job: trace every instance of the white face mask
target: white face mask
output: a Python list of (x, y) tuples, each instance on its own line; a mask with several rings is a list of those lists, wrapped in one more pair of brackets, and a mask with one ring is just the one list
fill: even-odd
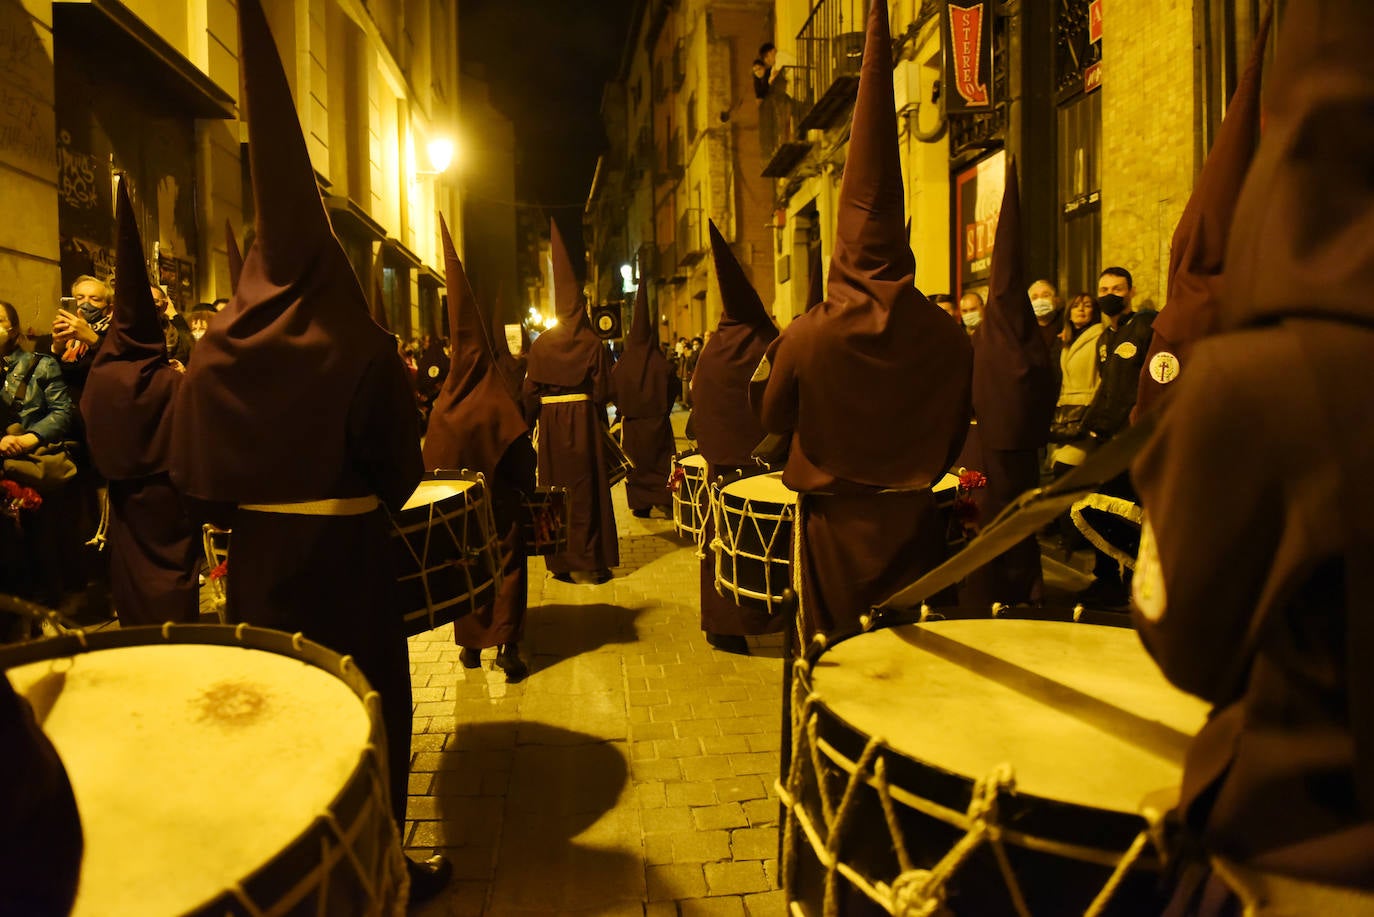
[(1053, 313), (1055, 308), (1053, 299), (1049, 298), (1035, 298), (1030, 300), (1033, 311), (1037, 318), (1043, 318)]
[(971, 329), (975, 328), (981, 323), (982, 319), (981, 313), (975, 312), (962, 313), (962, 321), (966, 328)]

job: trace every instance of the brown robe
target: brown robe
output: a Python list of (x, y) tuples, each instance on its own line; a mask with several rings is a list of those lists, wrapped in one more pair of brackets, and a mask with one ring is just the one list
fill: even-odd
[[(983, 320), (974, 336), (973, 405), (978, 424), (970, 431), (983, 455), (976, 468), (987, 476), (987, 486), (976, 496), (982, 521), (989, 522), (1023, 493), (1039, 485), (1039, 451), (1045, 444), (1058, 393), (1056, 367), (1031, 307), (1021, 266), (1021, 228), (1019, 190), (1015, 161), (1009, 158), (1000, 218), (997, 225), (990, 284), (990, 294)], [(1010, 605), (1040, 602), (1043, 595), (1043, 577), (1037, 540), (1032, 535), (968, 576), (961, 593), (961, 602), (984, 607), (996, 602)]]
[(446, 223), (440, 216), (441, 238), (445, 254), (449, 317), (452, 342), (449, 372), (435, 403), (423, 449), (426, 469), (465, 469), (483, 473), (494, 517), (501, 581), (491, 602), (454, 622), (455, 643), (465, 648), (481, 648), (519, 642), (523, 634), (528, 598), (527, 556), (519, 523), (520, 496), (535, 488), (535, 457), (521, 412), (496, 365), (488, 327), (454, 246)]
[(1362, 0), (1290, 0), (1276, 44), (1279, 50), (1263, 137), (1237, 204), (1225, 258), (1227, 277), (1216, 334), (1196, 345), (1153, 439), (1132, 469), (1147, 519), (1135, 579), (1136, 619), (1143, 641), (1172, 682), (1214, 704), (1214, 713), (1188, 749), (1179, 808), (1205, 848), (1257, 869), (1374, 891), (1374, 691), (1369, 660), (1374, 648), (1370, 611), (1374, 604), (1374, 403), (1370, 396), (1370, 355), (1374, 350), (1374, 304), (1367, 287), (1374, 264), (1374, 184), (1374, 137), (1367, 114), (1374, 102), (1374, 59), (1367, 42), (1374, 29), (1374, 7)]
[(380, 697), (387, 737), (391, 803), (398, 823), (405, 817), (412, 722), (408, 651), (389, 558), (390, 525), (382, 507), (359, 515), (314, 515), (241, 509), (243, 504), (279, 504), (374, 495), (394, 512), (412, 495), (424, 470), (410, 384), (392, 338), (372, 321), (365, 295), (329, 224), (289, 88), (260, 0), (239, 0), (239, 39), (256, 218), (255, 234), (233, 299), (201, 340), (178, 396), (170, 472), (180, 490), (233, 529), (228, 592), (228, 612), (238, 621), (301, 633), (343, 655), (351, 655)]
[(627, 502), (631, 510), (646, 510), (652, 507), (671, 508), (672, 501), (666, 486), (676, 448), (669, 415), (681, 392), (681, 384), (659, 345), (657, 332), (648, 307), (647, 283), (637, 290), (634, 321), (626, 341), (624, 353), (612, 370), (617, 415), (622, 417), (622, 447), (634, 466), (626, 478)]
[(948, 470), (968, 430), (972, 356), (965, 334), (914, 287), (914, 261), (904, 229), (904, 200), (893, 97), (887, 3), (877, 0), (871, 6), (852, 132), (839, 201), (836, 240), (825, 301), (794, 321), (771, 346), (751, 385), (751, 399), (766, 431), (793, 438), (782, 481), (799, 493), (801, 611), (800, 624), (804, 640), (820, 630), (834, 634), (858, 630), (860, 613), (944, 559), (944, 531), (928, 487)]
[(113, 603), (123, 626), (196, 622), (199, 616), (198, 571), (201, 559), (198, 534), (168, 474), (173, 404), (183, 377), (169, 365), (158, 313), (147, 280), (146, 262), (127, 186), (121, 178), (117, 196), (117, 276), (112, 323), (94, 359), (81, 402), (89, 446), (95, 466), (109, 482), (108, 552)]
[[(766, 435), (749, 406), (749, 381), (770, 343), (778, 337), (777, 329), (736, 257), (712, 221), (709, 225), (715, 271), (724, 307), (715, 334), (704, 344), (692, 381), (694, 403), (693, 422), (700, 452), (707, 462), (707, 481), (756, 465), (750, 455)], [(790, 623), (786, 615), (769, 616), (765, 610), (737, 605), (731, 597), (718, 594), (715, 583), (716, 559), (710, 545), (715, 536), (715, 527), (708, 501), (708, 492), (704, 489), (701, 502), (704, 515), (703, 550), (700, 566), (701, 628), (708, 633), (724, 635), (756, 635), (784, 630)], [(819, 275), (819, 264), (815, 264), (813, 279)]]
[[(551, 223), (555, 294), (560, 324), (536, 338), (531, 347), (523, 394), (526, 419), (532, 424), (538, 422), (538, 474), (540, 486), (565, 486), (569, 507), (569, 538), (566, 550), (546, 558), (546, 569), (555, 574), (609, 570), (619, 564), (618, 537), (609, 484), (609, 465), (603, 440), (607, 420), (605, 406), (612, 396), (611, 363), (605, 347), (591, 330), (567, 252), (556, 225)], [(587, 395), (583, 400), (545, 403), (541, 399), (569, 395)]]

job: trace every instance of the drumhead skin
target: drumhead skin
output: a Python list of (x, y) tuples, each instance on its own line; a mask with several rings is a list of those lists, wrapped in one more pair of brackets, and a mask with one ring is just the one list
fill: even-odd
[[(707, 467), (707, 463), (704, 457), (699, 454), (693, 454), (681, 457), (676, 460), (677, 464), (686, 469), (686, 474), (697, 476), (703, 476)], [(700, 475), (693, 475), (696, 470), (700, 470)]]
[(465, 480), (428, 480), (420, 483), (413, 494), (402, 508), (402, 512), (423, 506), (431, 505), (445, 499), (463, 494), (474, 486), (476, 482)]
[(797, 493), (782, 483), (782, 472), (775, 472), (766, 474), (750, 476), (728, 484), (721, 489), (721, 493), (727, 496), (786, 505), (795, 505), (797, 501)]
[(210, 901), (275, 857), (325, 812), (359, 766), (372, 729), (366, 708), (348, 684), (316, 666), (279, 654), (240, 647), (166, 644), (112, 648), (23, 664), (7, 670), (16, 689), (31, 701), (70, 775), (85, 834), (85, 855), (73, 915), (179, 915)]
[[(981, 778), (1005, 762), (1014, 768), (1016, 793), (1135, 815), (1145, 800), (1178, 789), (1186, 746), (1205, 721), (1208, 705), (1168, 684), (1130, 629), (1071, 623), (1011, 620), (954, 620), (892, 627), (843, 641), (821, 655), (812, 668), (814, 694), (833, 714), (858, 732), (882, 738), (889, 747), (918, 762), (971, 779)], [(900, 701), (907, 713), (893, 708)]]

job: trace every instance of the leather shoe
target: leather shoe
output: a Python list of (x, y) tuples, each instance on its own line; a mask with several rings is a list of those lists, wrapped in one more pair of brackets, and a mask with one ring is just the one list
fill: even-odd
[(571, 584), (575, 582), (571, 573), (559, 572), (554, 572), (550, 574), (552, 578), (558, 581)]
[(649, 518), (651, 514), (651, 508), (643, 508), (639, 509), (635, 509), (631, 511), (633, 516), (637, 518)]
[(502, 645), (498, 651), (495, 661), (495, 665), (504, 671), (507, 683), (515, 683), (524, 679), (528, 674), (528, 666), (519, 655), (518, 644), (513, 642)]
[(598, 585), (609, 581), (612, 577), (611, 571), (605, 568), (593, 571), (573, 571), (571, 575), (573, 583), (583, 585)]
[(708, 644), (714, 648), (725, 652), (743, 655), (749, 655), (749, 647), (744, 635), (725, 635), (706, 631), (706, 637)]
[(436, 897), (450, 881), (454, 872), (452, 861), (441, 855), (435, 855), (423, 861), (417, 861), (407, 857), (407, 869), (410, 880), (410, 890), (409, 901), (413, 904), (423, 903)]
[(481, 667), (481, 652), (480, 648), (463, 647), (460, 651), (459, 659), (463, 667), (469, 669), (477, 669)]

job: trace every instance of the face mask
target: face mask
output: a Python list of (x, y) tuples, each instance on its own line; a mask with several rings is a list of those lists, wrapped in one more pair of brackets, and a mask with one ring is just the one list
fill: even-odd
[(82, 303), (78, 310), (81, 316), (90, 324), (94, 324), (104, 317), (105, 313), (101, 307), (90, 303)]
[(1098, 298), (1097, 302), (1099, 310), (1102, 314), (1108, 317), (1113, 317), (1121, 313), (1125, 307), (1126, 303), (1125, 299), (1118, 295), (1114, 294), (1106, 294)]
[(1033, 311), (1037, 318), (1043, 318), (1048, 316), (1053, 313), (1055, 308), (1053, 299), (1047, 298), (1035, 298), (1030, 301)]
[(962, 313), (962, 321), (966, 328), (971, 329), (975, 328), (981, 323), (982, 319), (981, 313), (975, 312)]

